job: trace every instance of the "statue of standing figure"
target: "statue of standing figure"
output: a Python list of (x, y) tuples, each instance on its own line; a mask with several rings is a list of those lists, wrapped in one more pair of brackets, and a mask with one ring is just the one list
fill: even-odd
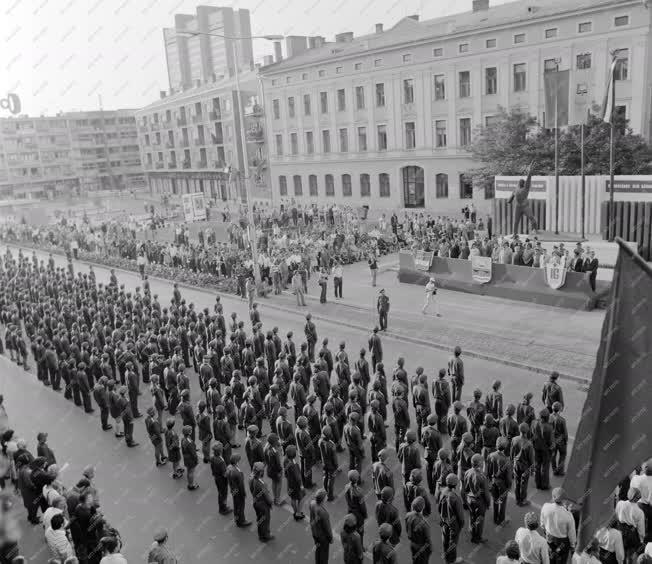
[(513, 233), (516, 236), (518, 226), (523, 214), (532, 223), (532, 230), (535, 234), (538, 226), (528, 199), (531, 185), (532, 168), (534, 164), (534, 159), (527, 168), (527, 176), (526, 180), (520, 179), (518, 188), (514, 190), (507, 203), (511, 204), (515, 199)]

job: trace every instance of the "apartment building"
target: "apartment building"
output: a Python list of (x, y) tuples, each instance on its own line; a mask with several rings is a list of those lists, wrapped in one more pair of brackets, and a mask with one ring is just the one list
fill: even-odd
[(0, 119), (0, 198), (54, 198), (59, 196), (80, 195), (93, 191), (105, 189), (129, 190), (144, 187), (145, 179), (141, 166), (135, 119), (132, 110), (111, 111), (73, 112), (51, 116), (34, 118), (23, 116)]
[[(271, 190), (264, 130), (264, 115), (258, 92), (259, 81), (255, 73), (248, 71), (240, 75), (241, 99), (237, 94), (234, 80), (229, 77), (171, 94), (162, 91), (159, 100), (136, 112), (141, 157), (152, 193), (179, 196), (186, 193), (202, 192), (212, 201), (241, 201), (245, 199), (245, 180), (248, 176), (254, 201), (270, 199)], [(245, 129), (244, 156), (241, 130), (241, 119)]]
[(292, 56), (260, 68), (265, 96), (266, 117), (274, 198), (302, 202), (364, 204), (380, 209), (426, 208), (438, 213), (456, 213), (471, 200), (479, 210), (488, 212), (493, 194), (492, 186), (473, 186), (464, 174), (478, 165), (469, 158), (468, 147), (478, 126), (490, 123), (501, 108), (518, 108), (542, 119), (544, 110), (544, 72), (571, 69), (571, 90), (584, 89), (597, 102), (601, 102), (612, 54), (617, 56), (616, 110), (626, 113), (633, 130), (651, 139), (652, 95), (651, 9), (645, 2), (629, 0), (524, 0), (490, 7), (489, 0), (474, 0), (472, 12), (420, 22), (418, 15), (402, 19), (390, 30), (377, 23), (374, 34), (357, 37), (348, 32), (337, 35), (334, 42), (295, 40)]

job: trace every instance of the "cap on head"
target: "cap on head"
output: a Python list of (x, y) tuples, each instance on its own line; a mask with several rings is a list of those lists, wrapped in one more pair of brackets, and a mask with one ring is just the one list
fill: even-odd
[(393, 499), (394, 493), (393, 488), (389, 486), (384, 486), (381, 492), (381, 500), (387, 502), (391, 501)]
[(155, 532), (155, 533), (153, 537), (155, 541), (159, 543), (163, 542), (167, 539), (168, 535), (167, 531), (164, 529), (160, 529)]

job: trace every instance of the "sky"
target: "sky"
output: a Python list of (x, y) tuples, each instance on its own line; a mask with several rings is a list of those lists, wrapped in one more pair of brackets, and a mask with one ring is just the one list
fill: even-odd
[[(140, 108), (158, 99), (160, 91), (168, 89), (162, 33), (163, 27), (172, 27), (175, 13), (194, 13), (198, 0), (0, 0), (0, 99), (10, 91), (19, 95), (24, 113), (32, 116), (53, 115), (60, 111), (97, 109), (101, 98), (104, 109)], [(242, 0), (238, 2), (216, 0), (202, 2), (207, 5), (250, 9), (253, 35), (321, 35), (332, 41), (336, 32), (353, 31), (356, 36), (372, 32), (376, 23), (383, 23), (386, 30), (407, 15), (418, 14), (422, 20), (471, 10), (472, 0)], [(263, 55), (272, 54), (273, 46), (266, 40), (254, 42), (255, 61), (262, 61)], [(507, 0), (491, 0), (491, 4), (500, 4)], [(0, 116), (8, 115), (7, 110), (0, 110)]]

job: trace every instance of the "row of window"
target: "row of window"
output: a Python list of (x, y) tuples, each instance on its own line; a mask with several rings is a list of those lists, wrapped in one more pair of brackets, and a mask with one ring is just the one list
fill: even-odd
[[(209, 114), (214, 112), (214, 117), (219, 119), (223, 110), (226, 113), (230, 113), (232, 106), (231, 100), (227, 98), (220, 99), (219, 97), (214, 97), (210, 103), (206, 105), (208, 112), (204, 111), (204, 106), (201, 101), (194, 103), (192, 117), (203, 117), (205, 113)], [(178, 114), (174, 113), (169, 109), (162, 113), (155, 112), (150, 116), (142, 116), (141, 123), (144, 127), (149, 124), (159, 124), (162, 122), (171, 122), (175, 116), (184, 122), (187, 118), (186, 106), (180, 106)]]
[[(524, 92), (527, 88), (527, 63), (518, 63), (513, 65), (512, 87), (514, 92)], [(498, 67), (486, 67), (484, 75), (484, 95), (498, 95)], [(617, 60), (616, 73), (616, 80), (628, 80), (629, 49), (621, 49), (616, 51)], [(471, 98), (471, 71), (458, 71), (458, 89), (457, 94), (459, 98)], [(446, 74), (435, 74), (433, 78), (433, 100), (438, 101), (447, 99)], [(402, 104), (413, 104), (415, 100), (415, 83), (413, 78), (403, 79), (402, 90)], [(364, 86), (355, 86), (354, 90), (355, 110), (364, 110), (367, 105)], [(592, 64), (592, 53), (583, 53), (576, 56), (576, 69), (581, 70), (591, 69)], [(375, 88), (375, 107), (382, 107), (386, 106), (385, 83), (376, 83)], [(342, 112), (347, 110), (346, 88), (336, 90), (336, 110)], [(559, 71), (560, 59), (553, 58), (544, 60), (544, 73)], [(319, 108), (321, 114), (327, 114), (329, 110), (328, 92), (321, 91), (319, 95)], [(289, 96), (287, 100), (287, 118), (295, 118), (297, 113), (295, 96)], [(312, 116), (311, 94), (303, 94), (303, 116)], [(275, 120), (281, 120), (281, 106), (280, 99), (272, 99), (272, 113)]]
[[(613, 25), (616, 28), (628, 26), (630, 22), (629, 15), (614, 16)], [(578, 22), (577, 29), (578, 34), (590, 33), (593, 25), (591, 21)], [(545, 39), (556, 39), (559, 35), (559, 29), (556, 27), (545, 28), (543, 35)], [(525, 44), (527, 40), (527, 34), (523, 32), (512, 35), (513, 45)], [(470, 46), (468, 42), (458, 43), (457, 50), (460, 54), (465, 54), (469, 52)], [(497, 40), (494, 38), (487, 38), (484, 44), (486, 49), (492, 49), (497, 47)], [(444, 47), (435, 47), (432, 52), (433, 58), (439, 58), (444, 56)], [(412, 53), (404, 53), (402, 56), (402, 63), (413, 63), (413, 57)], [(377, 68), (383, 66), (383, 58), (378, 58), (373, 60), (373, 66)], [(354, 70), (359, 71), (363, 70), (363, 63), (358, 62), (354, 64)], [(341, 74), (344, 70), (343, 66), (338, 66), (334, 68), (336, 74)], [(317, 74), (320, 78), (326, 76), (326, 69), (320, 69)], [(301, 75), (302, 80), (308, 80), (309, 74), (305, 72)], [(292, 76), (286, 76), (285, 83), (292, 83)], [(272, 79), (272, 86), (278, 85), (278, 79)]]
[[(233, 127), (228, 123), (223, 131), (222, 123), (217, 122), (214, 126), (213, 131), (201, 124), (197, 126), (195, 139), (202, 145), (211, 144), (211, 139), (213, 144), (224, 144), (224, 139), (230, 140), (233, 135)], [(149, 133), (144, 135), (144, 142), (145, 146), (155, 145), (159, 145), (164, 141), (161, 132), (155, 132), (151, 138)], [(182, 128), (180, 142), (186, 144), (190, 144), (190, 140), (188, 128)], [(167, 143), (170, 147), (175, 145), (175, 136), (173, 130), (167, 130)]]
[[(471, 118), (459, 118), (459, 139), (458, 146), (468, 146), (471, 142), (472, 129)], [(447, 148), (447, 120), (435, 120), (435, 148)], [(404, 149), (416, 149), (416, 122), (410, 121), (404, 123)], [(376, 150), (381, 152), (388, 150), (388, 137), (386, 125), (376, 125)], [(349, 142), (349, 128), (339, 128), (338, 133), (338, 139), (339, 143), (337, 151), (341, 153), (346, 153), (350, 151)], [(367, 127), (361, 126), (356, 128), (357, 136), (357, 152), (364, 152), (368, 151)], [(332, 153), (331, 132), (328, 128), (321, 131), (321, 153)], [(312, 131), (306, 131), (305, 135), (304, 154), (310, 155), (316, 153), (314, 135)], [(290, 136), (290, 155), (299, 155), (299, 148), (298, 133), (292, 132)], [(275, 134), (275, 141), (276, 156), (284, 156), (283, 134)], [(493, 116), (487, 116), (485, 123), (488, 127), (492, 123)]]
[[(213, 166), (224, 166), (227, 161), (227, 156), (223, 147), (217, 147), (216, 154), (216, 161), (210, 165)], [(157, 158), (157, 162), (164, 163), (164, 151), (160, 151), (156, 153), (146, 153), (146, 161), (150, 166), (154, 161), (154, 154)], [(206, 148), (199, 148), (199, 163), (208, 166), (209, 158), (209, 154)], [(190, 149), (184, 149), (182, 163), (187, 163), (187, 168), (189, 168), (192, 161)], [(173, 150), (169, 152), (169, 164), (176, 164), (177, 160), (177, 152)], [(230, 161), (233, 156), (232, 151), (228, 151), (228, 160)]]
[[(379, 197), (390, 197), (390, 179), (389, 174), (385, 173), (378, 174)], [(371, 178), (369, 174), (360, 174), (359, 179), (360, 197), (371, 197)], [(352, 197), (353, 193), (352, 178), (350, 174), (341, 174), (342, 197)], [(325, 174), (324, 181), (325, 195), (335, 197), (335, 180), (333, 174)], [(319, 189), (317, 175), (309, 175), (308, 180), (308, 195), (312, 197), (319, 197)], [(294, 196), (303, 196), (303, 183), (301, 175), (294, 175), (292, 178), (294, 192)], [(288, 190), (287, 177), (283, 175), (278, 177), (279, 185), (279, 193), (281, 197), (288, 195)]]

